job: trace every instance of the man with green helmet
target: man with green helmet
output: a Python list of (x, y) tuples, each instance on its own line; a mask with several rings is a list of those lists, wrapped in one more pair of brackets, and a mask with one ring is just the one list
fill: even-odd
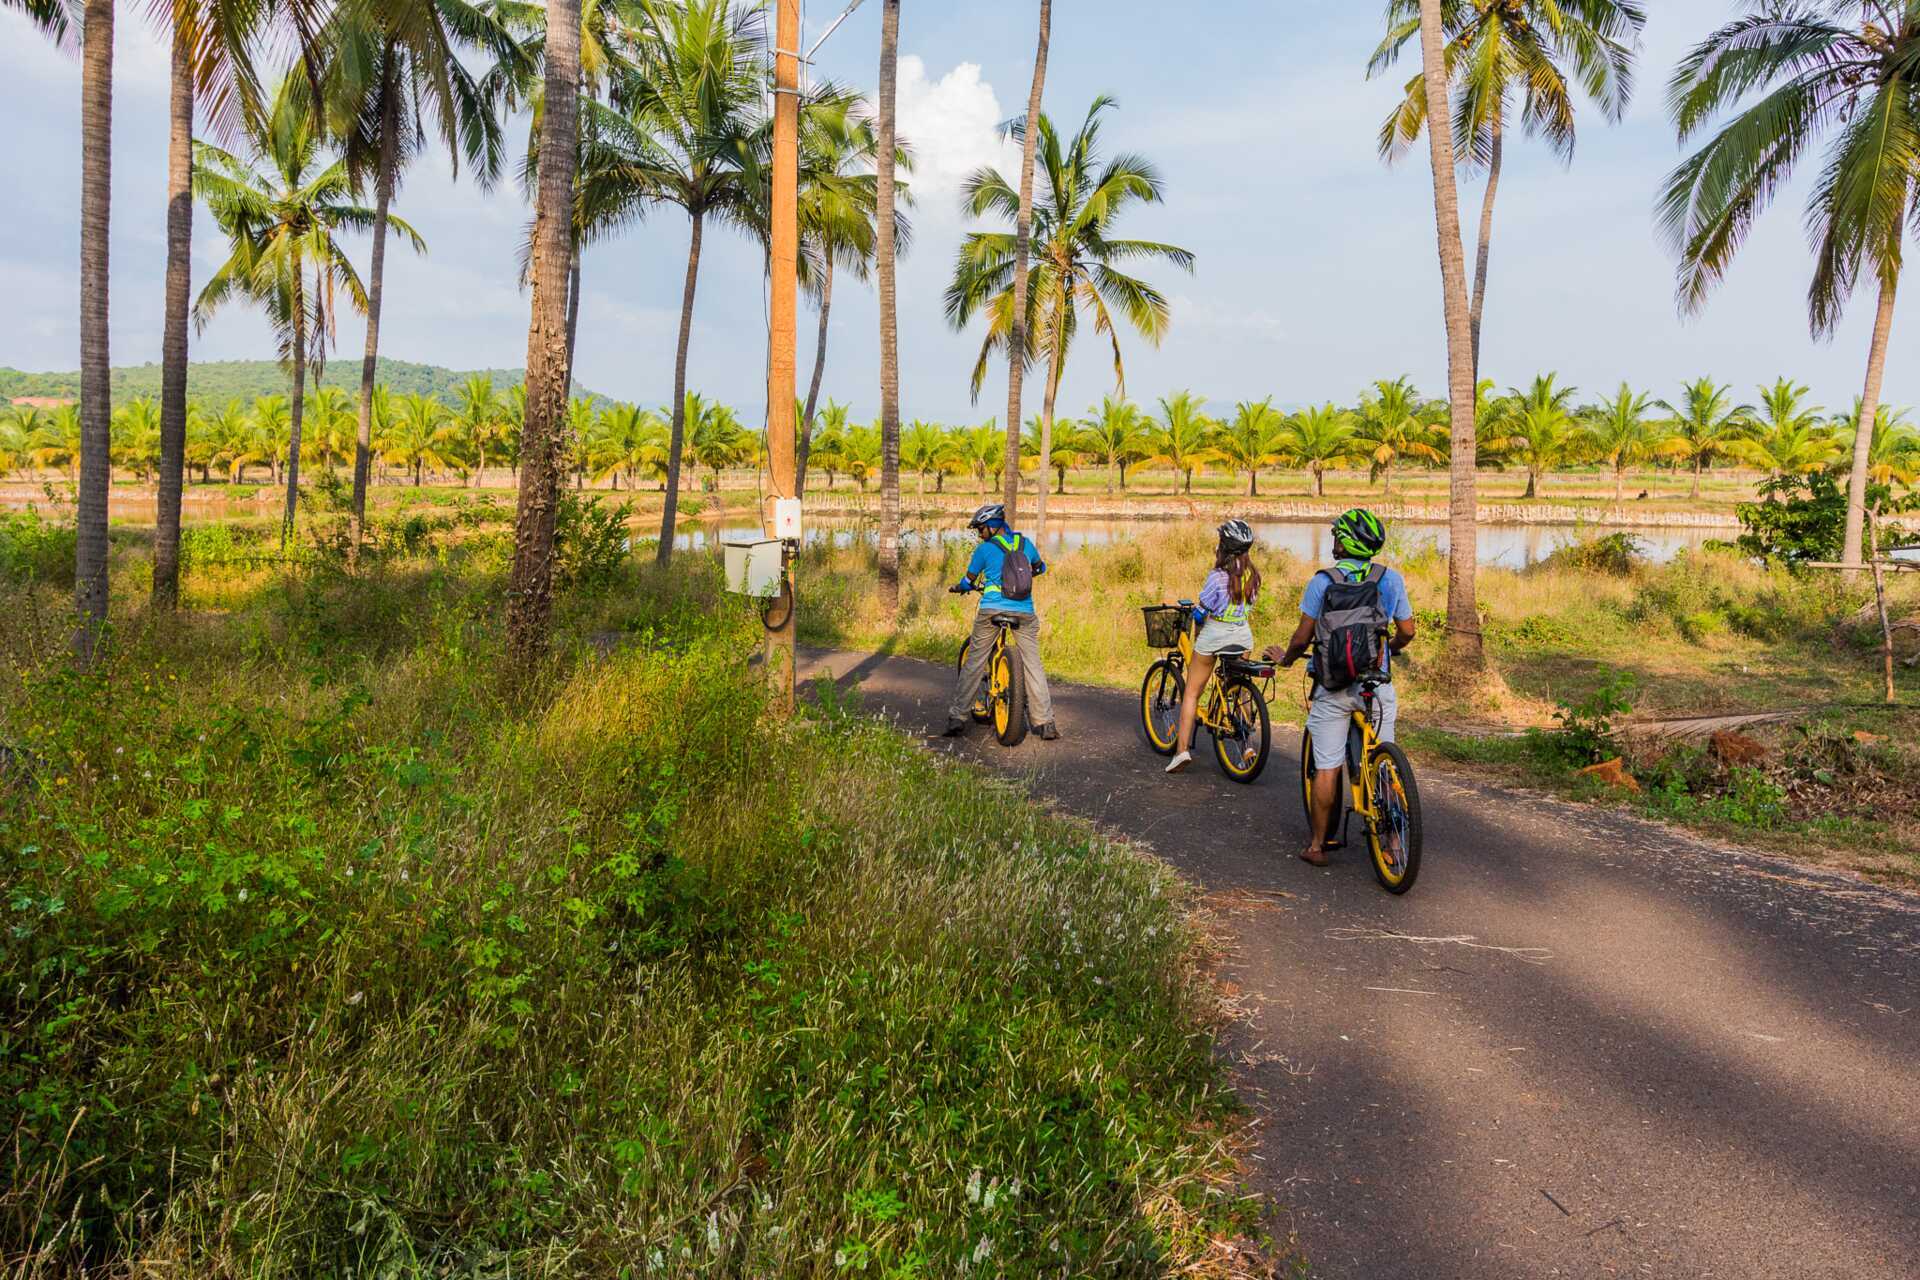
[[(1335, 518), (1331, 530), (1336, 562), (1311, 577), (1300, 600), (1300, 620), (1287, 646), (1270, 648), (1265, 656), (1287, 668), (1313, 648), (1315, 682), (1308, 714), (1315, 768), (1310, 839), (1300, 858), (1315, 866), (1327, 866), (1328, 839), (1351, 713), (1364, 707), (1358, 680), (1376, 682), (1374, 695), (1379, 711), (1378, 739), (1393, 741), (1398, 702), (1390, 681), (1391, 655), (1403, 651), (1415, 637), (1416, 629), (1406, 583), (1398, 571), (1375, 562), (1386, 541), (1386, 526), (1371, 512), (1357, 507)], [(1377, 638), (1391, 632), (1382, 646)]]

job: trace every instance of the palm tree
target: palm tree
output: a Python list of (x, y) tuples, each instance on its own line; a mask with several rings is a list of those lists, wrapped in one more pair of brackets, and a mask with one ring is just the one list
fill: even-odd
[(10, 475), (29, 464), (35, 451), (39, 446), (40, 411), (30, 406), (0, 410), (0, 474)]
[(941, 425), (916, 419), (906, 426), (901, 437), (901, 464), (919, 477), (918, 492), (924, 496), (926, 492), (926, 477), (940, 472), (953, 456), (951, 443)]
[(1557, 385), (1555, 374), (1538, 375), (1526, 392), (1512, 387), (1497, 422), (1496, 433), (1489, 443), (1497, 455), (1526, 467), (1528, 480), (1522, 501), (1536, 498), (1542, 477), (1554, 470), (1577, 462), (1586, 450), (1587, 438), (1570, 406), (1577, 388)]
[(815, 432), (810, 444), (809, 456), (813, 464), (827, 473), (827, 488), (831, 490), (837, 474), (846, 469), (848, 433), (850, 429), (849, 412), (846, 405), (830, 399), (817, 411)]
[(997, 419), (991, 419), (973, 428), (963, 429), (959, 450), (968, 466), (978, 481), (981, 493), (989, 492), (989, 476), (997, 483), (1004, 465), (1003, 434), (998, 427)]
[(1654, 448), (1654, 438), (1648, 415), (1651, 399), (1650, 393), (1636, 393), (1624, 380), (1612, 399), (1601, 402), (1587, 422), (1588, 447), (1591, 454), (1611, 467), (1615, 476), (1614, 504), (1618, 506), (1624, 499), (1624, 473), (1629, 466), (1646, 458)]
[[(256, 0), (174, 0), (153, 10), (169, 27), (170, 85), (165, 268), (156, 504), (151, 601), (157, 609), (173, 609), (178, 599), (181, 508), (188, 426), (187, 386), (191, 289), (193, 135), (197, 89), (204, 84), (210, 91), (204, 106), (216, 126), (241, 111), (256, 115), (261, 107), (249, 47), (269, 8)], [(290, 25), (303, 57), (313, 52), (304, 24)]]
[(847, 472), (855, 478), (861, 492), (865, 493), (866, 482), (876, 474), (883, 474), (885, 465), (882, 443), (882, 424), (878, 421), (869, 425), (848, 428), (843, 455), (843, 464)]
[[(1169, 243), (1115, 238), (1113, 231), (1120, 216), (1133, 204), (1157, 203), (1163, 195), (1158, 171), (1145, 159), (1128, 153), (1103, 161), (1100, 151), (1101, 116), (1114, 102), (1105, 96), (1095, 99), (1077, 134), (1064, 142), (1045, 113), (1039, 116), (1038, 158), (1045, 181), (1034, 216), (1035, 260), (1020, 328), (1024, 351), (1014, 348), (1019, 239), (1016, 232), (973, 232), (963, 241), (945, 301), (947, 319), (960, 330), (984, 311), (988, 327), (970, 384), (976, 401), (993, 352), (1007, 348), (1019, 359), (1045, 358), (1046, 378), (1042, 412), (1043, 453), (1048, 452), (1059, 383), (1083, 307), (1090, 313), (1095, 333), (1107, 336), (1112, 346), (1117, 395), (1125, 397), (1125, 374), (1115, 313), (1151, 344), (1158, 345), (1169, 326), (1169, 303), (1153, 286), (1120, 270), (1116, 264), (1133, 259), (1160, 259), (1191, 272), (1194, 255)], [(963, 188), (964, 208), (976, 218), (993, 212), (1016, 222), (1023, 206), (1019, 193), (996, 170), (984, 169), (971, 176)], [(1044, 523), (1044, 494), (1038, 510)]]
[[(1068, 471), (1082, 462), (1085, 433), (1080, 424), (1065, 418), (1058, 419), (1053, 425), (1050, 456), (1045, 463), (1041, 464), (1042, 425), (1039, 414), (1030, 416), (1022, 436), (1023, 467), (1030, 457), (1043, 476), (1049, 469), (1057, 476), (1053, 493), (1064, 494)], [(977, 430), (992, 430), (994, 454), (988, 465), (998, 479), (999, 468), (1004, 465), (1004, 456), (997, 448), (999, 434), (996, 421), (990, 420), (988, 426)]]
[[(1671, 79), (1668, 103), (1682, 143), (1755, 93), (1761, 94), (1668, 176), (1660, 197), (1661, 224), (1680, 255), (1679, 292), (1683, 310), (1696, 311), (1725, 272), (1752, 225), (1817, 136), (1832, 134), (1821, 173), (1809, 192), (1805, 221), (1815, 245), (1815, 270), (1809, 290), (1809, 323), (1815, 337), (1832, 336), (1857, 282), (1867, 275), (1879, 294), (1861, 401), (1865, 418), (1877, 415), (1908, 220), (1920, 212), (1920, 0), (1751, 0), (1750, 12), (1721, 27), (1692, 50)], [(1866, 509), (1867, 439), (1857, 433), (1848, 490), (1842, 563), (1860, 565)]]
[[(264, 465), (269, 469), (270, 482), (277, 483), (283, 458), (282, 445), (290, 436), (290, 413), (287, 397), (275, 394), (257, 397), (243, 414), (224, 420), (223, 452), (228, 462), (230, 484), (243, 482), (247, 466)], [(234, 399), (229, 406), (237, 408), (240, 402)]]
[(581, 164), (580, 221), (589, 228), (608, 229), (628, 224), (661, 204), (680, 208), (690, 220), (690, 234), (675, 362), (668, 482), (656, 559), (663, 566), (672, 558), (680, 465), (686, 437), (686, 367), (705, 227), (713, 220), (751, 228), (756, 174), (748, 164), (750, 139), (765, 80), (761, 65), (762, 27), (759, 8), (726, 0), (688, 0), (677, 5), (650, 0), (633, 8), (632, 71), (616, 78), (614, 94), (619, 110), (588, 100), (583, 104), (588, 128)]
[(143, 483), (159, 460), (161, 437), (161, 415), (158, 403), (152, 397), (138, 397), (116, 408), (112, 424), (114, 429), (113, 460), (122, 467), (132, 471)]
[[(1019, 130), (1022, 151), (1018, 197), (1015, 207), (1008, 352), (1009, 368), (1004, 502), (1011, 520), (1017, 516), (1019, 485), (1019, 447), (1024, 371), (1034, 341), (1030, 326), (1030, 261), (1037, 140), (1040, 134), (1042, 101), (1050, 46), (1051, 0), (1040, 0), (1036, 53), (1026, 113)], [(1051, 408), (1043, 415), (1040, 453), (1051, 454)], [(1044, 539), (1046, 493), (1042, 482), (1037, 495), (1037, 531)]]
[(1149, 435), (1147, 421), (1137, 406), (1122, 396), (1107, 395), (1096, 411), (1092, 411), (1080, 435), (1082, 446), (1107, 468), (1106, 493), (1112, 495), (1116, 471), (1119, 477), (1120, 489), (1125, 492), (1125, 468), (1146, 454)]
[[(896, 207), (896, 101), (900, 0), (883, 0), (877, 95), (875, 214), (880, 366), (879, 371), (880, 415), (877, 442), (882, 484), (877, 550), (881, 604), (889, 621), (896, 617), (898, 609), (900, 517), (899, 484), (900, 427), (896, 279), (897, 212)], [(855, 473), (864, 491), (865, 472)]]
[(1193, 474), (1214, 454), (1210, 442), (1219, 424), (1204, 414), (1202, 400), (1185, 389), (1160, 399), (1161, 421), (1153, 436), (1153, 460), (1166, 463), (1184, 477), (1183, 492), (1191, 494)]
[[(1479, 367), (1493, 214), (1502, 168), (1506, 125), (1517, 98), (1523, 132), (1543, 139), (1563, 162), (1571, 163), (1576, 137), (1574, 98), (1562, 66), (1568, 66), (1611, 123), (1622, 119), (1632, 97), (1635, 52), (1646, 18), (1642, 6), (1627, 0), (1444, 0), (1440, 8), (1447, 71), (1456, 84), (1453, 106), (1453, 141), (1463, 163), (1486, 171), (1470, 317), (1474, 366)], [(1381, 156), (1391, 162), (1419, 139), (1428, 115), (1425, 76), (1416, 75), (1378, 133)], [(1387, 32), (1368, 65), (1369, 78), (1395, 63), (1406, 43), (1420, 33), (1421, 0), (1388, 0)]]
[[(290, 77), (278, 90), (269, 116), (253, 124), (251, 142), (258, 167), (206, 142), (197, 143), (194, 188), (232, 244), (231, 255), (205, 284), (195, 305), (196, 322), (203, 326), (222, 305), (238, 297), (262, 305), (275, 331), (282, 363), (290, 372), (292, 390), (286, 500), (282, 526), (282, 544), (292, 532), (298, 493), (298, 468), (307, 366), (322, 361), (333, 335), (335, 296), (343, 294), (351, 307), (364, 313), (367, 295), (335, 234), (338, 229), (366, 229), (375, 213), (350, 201), (350, 179), (344, 161), (326, 161), (319, 134)], [(389, 219), (420, 251), (424, 245), (406, 222)]]
[(1383, 497), (1391, 497), (1391, 477), (1394, 466), (1404, 458), (1440, 463), (1447, 456), (1441, 431), (1424, 418), (1425, 405), (1409, 379), (1404, 376), (1393, 380), (1379, 380), (1361, 402), (1355, 440), (1358, 456), (1369, 462), (1371, 479), (1384, 479)]
[[(1890, 485), (1897, 482), (1910, 487), (1920, 483), (1920, 430), (1906, 421), (1905, 411), (1882, 405), (1877, 409), (1865, 452), (1867, 477), (1873, 484)], [(1856, 402), (1852, 413), (1841, 421), (1849, 447), (1857, 445), (1861, 406)]]
[(696, 394), (687, 396), (685, 411), (688, 426), (686, 443), (688, 459), (697, 466), (706, 466), (710, 471), (709, 492), (718, 492), (722, 470), (741, 464), (752, 457), (752, 441), (730, 407), (705, 400)]
[(1804, 403), (1810, 389), (1783, 377), (1768, 386), (1762, 386), (1754, 437), (1733, 442), (1732, 455), (1774, 476), (1804, 475), (1822, 469), (1833, 462), (1842, 449), (1839, 441), (1824, 427), (1818, 407), (1808, 408)]
[(352, 456), (357, 418), (352, 400), (344, 390), (335, 386), (318, 387), (308, 408), (310, 420), (303, 432), (311, 447), (310, 452), (321, 461), (330, 476), (340, 462)]
[(1455, 145), (1448, 110), (1448, 71), (1445, 57), (1442, 14), (1444, 0), (1419, 0), (1419, 31), (1422, 56), (1422, 79), (1429, 125), (1427, 129), (1448, 358), (1450, 449), (1447, 657), (1456, 667), (1479, 668), (1484, 658), (1475, 585), (1477, 569), (1476, 418), (1477, 362), (1473, 348), (1455, 177)]
[(1690, 497), (1699, 498), (1702, 474), (1715, 460), (1734, 454), (1734, 443), (1751, 433), (1751, 406), (1732, 404), (1729, 388), (1704, 377), (1686, 384), (1678, 404), (1663, 400), (1656, 403), (1673, 415), (1672, 433), (1655, 447), (1662, 454), (1691, 464), (1694, 476)]
[(1300, 411), (1291, 420), (1285, 451), (1293, 463), (1306, 467), (1314, 478), (1314, 496), (1324, 498), (1324, 475), (1328, 467), (1346, 464), (1353, 460), (1357, 447), (1351, 419), (1347, 412), (1330, 402)]
[(500, 435), (503, 415), (501, 399), (494, 389), (491, 377), (477, 374), (467, 376), (457, 393), (457, 399), (452, 414), (452, 421), (467, 445), (473, 449), (475, 458), (474, 481), (477, 488), (482, 482), (487, 460), (487, 445)]
[(530, 72), (530, 61), (501, 15), (463, 0), (384, 0), (377, 4), (341, 4), (334, 8), (325, 39), (328, 50), (324, 107), (334, 133), (343, 139), (348, 172), (357, 192), (371, 179), (374, 196), (364, 352), (362, 356), (349, 544), (357, 548), (365, 516), (366, 489), (372, 454), (372, 398), (376, 375), (390, 204), (407, 167), (434, 135), (445, 145), (456, 169), (464, 157), (484, 189), (499, 176), (503, 150), (502, 130), (487, 89), (462, 63), (461, 52), (483, 53), (508, 74)]
[[(107, 618), (109, 599), (107, 560), (108, 491), (111, 479), (111, 410), (108, 250), (110, 223), (113, 0), (83, 0), (82, 15), (80, 252), (80, 317), (81, 428), (76, 526), (75, 593), (77, 624), (72, 647), (81, 666), (91, 666), (99, 633)], [(43, 26), (57, 31), (62, 25), (49, 13), (55, 0), (27, 0), (26, 9)]]
[(382, 462), (412, 470), (414, 488), (422, 487), (427, 468), (437, 471), (462, 468), (458, 432), (446, 407), (430, 394), (410, 393), (399, 397), (394, 417), (381, 443)]
[(1249, 481), (1248, 496), (1257, 496), (1257, 479), (1259, 469), (1277, 460), (1285, 443), (1285, 425), (1283, 417), (1273, 408), (1270, 397), (1258, 402), (1244, 401), (1237, 404), (1233, 420), (1214, 434), (1212, 446), (1214, 452), (1232, 471), (1246, 474)]

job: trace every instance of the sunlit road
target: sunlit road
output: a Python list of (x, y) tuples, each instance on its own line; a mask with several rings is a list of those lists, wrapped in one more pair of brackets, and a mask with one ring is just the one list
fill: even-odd
[[(1135, 727), (1137, 699), (1123, 692), (1055, 686), (1062, 741), (1003, 750), (980, 728), (951, 749), (1027, 778), (1037, 796), (1145, 843), (1196, 883), (1233, 934), (1227, 974), (1247, 1017), (1229, 1041), (1243, 1095), (1263, 1117), (1256, 1176), (1319, 1278), (1625, 1276), (1907, 1280), (1920, 1275), (1920, 904), (1906, 896), (1704, 845), (1628, 818), (1479, 786), (1459, 775), (1422, 769), (1427, 857), (1418, 885), (1402, 899), (1380, 892), (1358, 853), (1341, 853), (1328, 871), (1298, 862), (1297, 730), (1277, 724), (1275, 754), (1255, 787), (1229, 784), (1208, 759), (1169, 779)], [(866, 706), (919, 733), (941, 726), (952, 670), (910, 660), (813, 653), (806, 669), (861, 685)]]

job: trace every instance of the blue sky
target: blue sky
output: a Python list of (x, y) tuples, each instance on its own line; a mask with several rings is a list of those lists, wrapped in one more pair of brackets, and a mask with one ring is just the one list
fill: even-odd
[[(1352, 399), (1370, 379), (1408, 374), (1430, 392), (1444, 389), (1444, 358), (1429, 181), (1421, 152), (1389, 170), (1374, 157), (1373, 136), (1407, 70), (1369, 83), (1362, 72), (1380, 31), (1379, 5), (1349, 0), (1221, 0), (1181, 7), (1138, 0), (1057, 0), (1046, 104), (1056, 119), (1077, 121), (1098, 92), (1120, 99), (1106, 129), (1110, 146), (1143, 153), (1162, 168), (1168, 199), (1128, 220), (1126, 233), (1181, 243), (1199, 256), (1193, 276), (1154, 266), (1149, 275), (1174, 301), (1173, 327), (1161, 349), (1126, 339), (1129, 392), (1142, 401), (1188, 387), (1219, 405), (1270, 395), (1283, 404)], [(1653, 232), (1653, 192), (1678, 153), (1661, 105), (1664, 80), (1682, 51), (1736, 8), (1729, 0), (1659, 0), (1646, 34), (1639, 93), (1625, 123), (1608, 127), (1589, 107), (1571, 170), (1531, 142), (1510, 146), (1496, 227), (1483, 365), (1504, 387), (1550, 368), (1596, 397), (1626, 378), (1665, 397), (1702, 372), (1750, 388), (1783, 372), (1813, 385), (1818, 401), (1838, 409), (1859, 392), (1872, 298), (1857, 298), (1833, 343), (1809, 341), (1803, 296), (1809, 268), (1796, 188), (1769, 214), (1704, 315), (1684, 320), (1674, 312), (1672, 262)], [(903, 412), (946, 421), (976, 421), (1005, 408), (1001, 377), (971, 406), (967, 381), (980, 338), (948, 329), (939, 302), (965, 221), (954, 193), (969, 168), (1015, 158), (992, 127), (1023, 104), (1031, 70), (1032, 6), (1027, 0), (905, 1), (902, 26), (901, 125), (918, 149), (916, 243), (900, 269)], [(0, 222), (0, 363), (33, 370), (76, 367), (78, 63), (0, 13), (0, 118), (15, 122), (0, 147), (12, 183)], [(393, 356), (460, 367), (521, 365), (528, 313), (514, 266), (528, 211), (513, 187), (483, 194), (431, 158), (414, 169), (396, 204), (430, 243), (426, 258), (391, 252), (382, 347)], [(165, 148), (166, 55), (139, 8), (128, 7), (117, 23), (112, 303), (115, 364), (159, 358)], [(687, 234), (685, 218), (668, 211), (587, 257), (577, 379), (621, 398), (659, 403), (668, 397)], [(758, 254), (726, 232), (708, 236), (690, 359), (690, 385), (756, 415), (763, 400), (764, 325)], [(825, 392), (865, 416), (877, 409), (877, 314), (871, 290), (847, 281), (836, 295)], [(822, 51), (820, 72), (850, 85), (874, 84), (880, 3), (869, 0)], [(1898, 405), (1920, 400), (1920, 306), (1910, 288), (1896, 319), (1887, 394)], [(195, 358), (266, 358), (272, 347), (259, 316), (235, 309), (195, 340)], [(1061, 412), (1077, 413), (1111, 388), (1111, 365), (1089, 341), (1075, 351), (1061, 395)], [(196, 226), (196, 286), (223, 254), (204, 213)], [(358, 358), (361, 330), (343, 318), (337, 358)], [(841, 8), (837, 0), (809, 0), (810, 32)], [(811, 365), (811, 315), (802, 314), (802, 377)], [(1479, 188), (1461, 186), (1470, 243)]]

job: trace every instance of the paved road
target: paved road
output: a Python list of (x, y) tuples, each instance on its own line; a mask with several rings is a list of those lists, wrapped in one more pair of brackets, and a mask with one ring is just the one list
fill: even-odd
[[(1234, 935), (1229, 976), (1249, 1018), (1230, 1043), (1245, 1094), (1263, 1114), (1258, 1173), (1322, 1280), (1641, 1276), (1873, 1280), (1920, 1277), (1920, 903), (1843, 879), (1705, 845), (1634, 819), (1478, 785), (1463, 777), (1422, 770), (1427, 858), (1417, 887), (1403, 899), (1381, 893), (1356, 852), (1319, 871), (1298, 862), (1297, 731), (1281, 726), (1267, 774), (1251, 789), (1228, 784), (1208, 759), (1170, 780), (1135, 730), (1135, 698), (1113, 691), (1055, 686), (1063, 741), (1004, 750), (978, 729), (953, 750), (1028, 777), (1035, 794), (1146, 843), (1201, 887)], [(942, 725), (950, 670), (904, 659), (814, 653), (810, 670), (862, 685), (866, 705), (921, 733)]]

